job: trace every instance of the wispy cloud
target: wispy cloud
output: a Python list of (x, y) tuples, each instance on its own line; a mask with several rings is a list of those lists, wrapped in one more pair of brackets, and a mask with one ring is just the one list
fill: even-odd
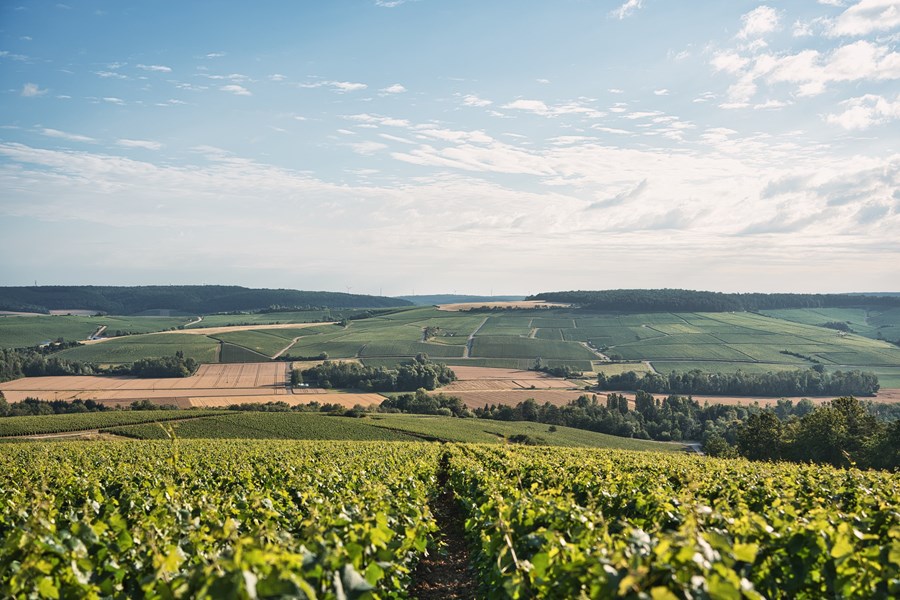
[(156, 72), (169, 73), (173, 71), (170, 67), (162, 65), (153, 65), (137, 64), (136, 67), (145, 71)]
[(220, 87), (221, 91), (229, 92), (236, 95), (245, 96), (251, 96), (252, 92), (246, 88), (240, 85), (235, 84), (231, 84)]
[(643, 0), (628, 0), (611, 12), (610, 15), (615, 17), (621, 20), (626, 18), (638, 10), (642, 8)]
[(548, 105), (544, 102), (540, 100), (526, 99), (518, 99), (502, 106), (502, 108), (529, 112), (546, 117), (557, 117), (563, 115), (579, 115), (591, 118), (599, 118), (605, 116), (606, 113), (586, 105), (586, 102), (582, 100), (556, 105)]
[(404, 86), (398, 83), (394, 84), (379, 90), (382, 94), (400, 94), (405, 92), (408, 90)]
[(334, 92), (344, 93), (363, 90), (367, 88), (367, 84), (361, 83), (327, 80), (318, 81), (300, 84), (300, 88), (306, 88), (310, 89), (326, 87), (332, 88)]
[(46, 94), (48, 90), (40, 88), (38, 85), (39, 84), (31, 83), (24, 84), (20, 93), (21, 97), (37, 97)]
[(468, 94), (462, 97), (462, 101), (465, 106), (474, 107), (485, 107), (494, 103), (490, 100), (484, 99), (476, 95), (472, 94)]
[(136, 148), (156, 151), (161, 149), (164, 146), (158, 142), (146, 140), (126, 139), (118, 139), (116, 143), (119, 146), (127, 148)]
[(123, 99), (116, 97), (105, 97), (104, 96), (103, 101), (111, 104), (121, 105), (125, 105), (125, 101)]
[(388, 146), (382, 143), (371, 141), (364, 141), (366, 142), (351, 143), (347, 145), (356, 153), (364, 155), (371, 155), (380, 150), (386, 149)]
[(42, 128), (39, 132), (44, 136), (62, 139), (69, 141), (88, 143), (95, 143), (96, 139), (86, 136), (77, 134), (69, 133), (63, 131), (50, 128)]

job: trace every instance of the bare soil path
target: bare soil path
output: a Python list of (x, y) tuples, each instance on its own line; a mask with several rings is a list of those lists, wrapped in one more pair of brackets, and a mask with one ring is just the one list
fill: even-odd
[(479, 332), (482, 327), (487, 323), (489, 317), (485, 317), (479, 325), (468, 337), (467, 342), (464, 348), (464, 352), (462, 358), (470, 358), (475, 335)]
[(438, 473), (438, 484), (441, 491), (437, 498), (430, 504), (439, 528), (437, 536), (439, 547), (430, 550), (429, 555), (420, 561), (413, 575), (414, 581), (410, 593), (410, 597), (422, 600), (474, 600), (477, 596), (477, 581), (470, 566), (468, 546), (465, 539), (464, 522), (465, 518), (448, 484), (447, 461), (446, 455), (442, 460)]

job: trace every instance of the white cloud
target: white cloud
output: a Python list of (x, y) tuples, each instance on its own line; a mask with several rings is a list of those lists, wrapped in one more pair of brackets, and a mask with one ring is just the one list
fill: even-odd
[(636, 11), (642, 8), (643, 0), (628, 0), (611, 12), (610, 15), (622, 20), (634, 13)]
[(862, 36), (875, 32), (891, 30), (900, 26), (900, 2), (896, 0), (860, 0), (858, 3), (848, 8), (831, 23), (827, 30), (827, 34), (834, 37), (843, 36)]
[(826, 121), (848, 130), (861, 130), (895, 120), (900, 119), (900, 94), (892, 101), (878, 95), (868, 94), (863, 96), (850, 99), (841, 103), (844, 108), (843, 112), (826, 115)]
[(124, 139), (118, 139), (116, 143), (119, 146), (127, 148), (137, 148), (156, 151), (162, 149), (162, 144), (158, 142), (146, 140)]
[(659, 96), (668, 96), (671, 92), (667, 89), (663, 88), (664, 89), (658, 89), (653, 91), (654, 95)]
[(778, 109), (783, 108), (790, 105), (792, 103), (787, 101), (774, 100), (770, 99), (762, 103), (758, 103), (753, 106), (754, 109)]
[(220, 90), (223, 91), (232, 93), (236, 95), (247, 96), (253, 95), (250, 91), (244, 87), (240, 85), (234, 84), (229, 85), (221, 86)]
[(612, 94), (623, 94), (624, 92), (624, 90), (617, 88), (612, 88), (608, 89), (608, 92)]
[(761, 37), (769, 33), (776, 31), (779, 27), (780, 16), (779, 11), (765, 5), (761, 5), (755, 9), (743, 15), (741, 18), (743, 25), (736, 37), (743, 39), (748, 39)]
[(170, 67), (162, 65), (151, 65), (137, 64), (136, 67), (143, 70), (147, 71), (156, 72), (169, 73), (173, 70)]
[(307, 88), (311, 89), (325, 87), (331, 87), (335, 91), (339, 93), (343, 93), (363, 90), (367, 88), (367, 84), (361, 83), (334, 81), (322, 81), (300, 84), (300, 88)]
[(757, 92), (759, 79), (771, 84), (786, 83), (795, 85), (797, 96), (814, 96), (823, 93), (830, 83), (861, 81), (887, 81), (900, 79), (900, 53), (891, 50), (887, 47), (864, 40), (860, 40), (849, 44), (837, 47), (827, 54), (811, 49), (803, 50), (795, 54), (780, 55), (765, 53), (749, 58), (730, 52), (717, 54), (712, 61), (713, 67), (738, 76), (737, 81), (730, 86), (728, 91), (729, 103), (747, 103)]
[(69, 133), (54, 129), (48, 128), (42, 128), (39, 132), (43, 135), (56, 138), (63, 139), (70, 141), (86, 143), (93, 143), (97, 141), (93, 138), (82, 135)]
[(227, 54), (224, 52), (212, 52), (206, 54), (204, 58), (211, 59), (223, 57)]
[(476, 107), (485, 107), (494, 103), (491, 100), (483, 99), (473, 94), (470, 94), (463, 96), (463, 103), (465, 106)]
[(27, 83), (23, 85), (20, 95), (24, 97), (37, 97), (46, 94), (48, 90), (40, 88), (38, 84), (32, 83)]
[(404, 86), (398, 83), (392, 85), (381, 89), (379, 91), (384, 94), (398, 94), (406, 92), (408, 90)]
[(125, 80), (129, 77), (120, 73), (113, 71), (98, 71), (94, 73), (101, 78)]
[(405, 3), (410, 0), (375, 0), (375, 5), (380, 7), (387, 8), (394, 8), (401, 5)]
[(549, 84), (551, 80), (543, 78), (539, 78), (535, 80), (538, 83), (545, 84)]
[(108, 103), (119, 105), (123, 105), (125, 104), (124, 100), (121, 99), (116, 97), (104, 97), (103, 100), (104, 101)]
[(284, 81), (288, 78), (286, 76), (282, 74), (277, 73), (270, 76), (269, 79), (274, 82), (279, 82)]
[(750, 60), (733, 51), (727, 51), (714, 54), (711, 64), (716, 71), (724, 71), (730, 73), (736, 73), (740, 71), (750, 62)]

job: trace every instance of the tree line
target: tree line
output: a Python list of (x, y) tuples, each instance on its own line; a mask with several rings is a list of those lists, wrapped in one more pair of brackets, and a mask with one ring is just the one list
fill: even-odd
[(603, 311), (618, 311), (631, 313), (668, 311), (677, 312), (709, 312), (752, 311), (797, 308), (840, 308), (869, 306), (874, 307), (900, 307), (900, 297), (894, 296), (843, 294), (738, 293), (738, 294), (677, 289), (619, 289), (615, 290), (545, 292), (526, 298), (532, 300), (575, 304), (584, 309)]
[(680, 373), (674, 371), (667, 375), (656, 373), (637, 373), (633, 371), (611, 375), (600, 373), (598, 377), (598, 389), (603, 390), (632, 391), (640, 390), (657, 393), (745, 396), (755, 395), (774, 397), (807, 395), (812, 396), (874, 396), (880, 388), (877, 376), (873, 373), (856, 370), (827, 372), (822, 365), (815, 365), (809, 369), (756, 373), (748, 373), (740, 370), (735, 373), (709, 373), (696, 370)]
[(191, 314), (205, 314), (234, 311), (257, 310), (275, 306), (345, 308), (381, 308), (413, 305), (408, 301), (384, 297), (334, 292), (304, 291), (285, 289), (254, 289), (237, 286), (50, 286), (0, 287), (0, 310), (47, 313), (51, 310), (74, 308), (100, 311), (112, 314), (135, 314), (155, 309), (168, 309)]
[(0, 382), (26, 377), (86, 375), (122, 375), (143, 378), (159, 378), (188, 377), (198, 369), (199, 363), (193, 358), (185, 357), (183, 351), (177, 351), (174, 356), (143, 359), (137, 361), (132, 364), (118, 365), (103, 368), (93, 363), (65, 359), (46, 352), (39, 348), (0, 349)]
[(291, 382), (295, 385), (305, 383), (324, 388), (351, 388), (377, 392), (404, 391), (414, 391), (418, 389), (433, 390), (456, 379), (455, 373), (445, 364), (433, 362), (426, 355), (420, 354), (414, 359), (401, 365), (396, 369), (366, 366), (353, 362), (336, 362), (328, 361), (305, 370), (293, 370)]

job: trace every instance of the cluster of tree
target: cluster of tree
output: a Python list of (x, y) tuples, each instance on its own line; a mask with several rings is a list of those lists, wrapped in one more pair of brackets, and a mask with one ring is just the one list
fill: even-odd
[(319, 365), (302, 371), (299, 376), (292, 375), (292, 382), (306, 382), (317, 387), (330, 388), (353, 388), (376, 392), (399, 391), (414, 391), (420, 388), (431, 390), (456, 380), (455, 374), (446, 364), (433, 362), (425, 354), (419, 354), (415, 359), (401, 365), (395, 370), (378, 367), (363, 366), (357, 363), (327, 361)]
[(15, 403), (8, 403), (0, 393), (0, 417), (28, 416), (86, 413), (91, 412), (100, 412), (112, 410), (159, 410), (178, 409), (172, 405), (161, 405), (155, 404), (148, 400), (135, 401), (127, 407), (117, 407), (113, 408), (102, 404), (90, 399), (86, 400), (59, 400), (47, 401), (31, 398)]
[(544, 363), (541, 359), (537, 359), (534, 364), (529, 370), (541, 372), (548, 374), (555, 377), (566, 378), (577, 378), (582, 376), (583, 372), (570, 366), (565, 364), (554, 366), (550, 366)]
[(125, 374), (140, 378), (173, 378), (188, 377), (194, 374), (199, 367), (199, 363), (191, 357), (186, 357), (179, 349), (174, 356), (142, 359), (135, 362), (130, 366), (126, 368)]
[(762, 410), (749, 415), (747, 419), (730, 427), (722, 434), (713, 434), (707, 437), (704, 447), (709, 454), (717, 456), (732, 456), (737, 455), (756, 460), (781, 460), (824, 463), (840, 466), (893, 469), (900, 467), (900, 420), (883, 421), (868, 407), (853, 397), (841, 397), (817, 407), (801, 415), (792, 414), (784, 415), (775, 410)]
[(464, 404), (460, 398), (443, 394), (428, 394), (425, 389), (419, 388), (413, 393), (400, 394), (384, 400), (379, 407), (379, 412), (421, 414), (451, 416), (466, 418), (475, 416)]
[(476, 417), (508, 421), (530, 421), (571, 427), (625, 437), (666, 441), (700, 440), (708, 430), (717, 431), (736, 420), (743, 420), (755, 407), (708, 405), (702, 406), (693, 399), (673, 395), (660, 400), (645, 392), (638, 392), (635, 409), (630, 409), (627, 398), (619, 394), (609, 394), (604, 402), (598, 401), (597, 395), (584, 395), (564, 406), (558, 406), (548, 403), (540, 405), (531, 398), (514, 406), (500, 405), (487, 405), (474, 411)]
[(682, 373), (672, 372), (667, 376), (656, 373), (639, 374), (632, 371), (614, 375), (598, 374), (598, 386), (600, 390), (644, 391), (656, 393), (726, 395), (742, 396), (753, 395), (774, 397), (807, 395), (814, 396), (830, 395), (837, 396), (849, 395), (872, 396), (880, 389), (878, 378), (874, 373), (857, 370), (826, 372), (820, 364), (812, 368), (789, 371), (758, 373), (748, 373), (741, 371), (734, 373), (707, 373), (697, 370)]
[(708, 312), (753, 311), (772, 309), (802, 308), (891, 307), (900, 306), (900, 297), (892, 296), (845, 294), (778, 294), (746, 293), (734, 294), (676, 289), (620, 289), (618, 290), (550, 292), (538, 294), (527, 299), (576, 304), (585, 309), (601, 311), (644, 312), (670, 311), (677, 312)]
[(135, 314), (150, 310), (163, 308), (193, 314), (204, 314), (233, 311), (257, 310), (274, 306), (289, 307), (370, 308), (409, 306), (410, 302), (386, 297), (330, 292), (320, 292), (279, 289), (253, 289), (236, 286), (54, 286), (0, 287), (0, 310), (11, 310), (47, 313), (51, 310), (75, 307), (115, 314)]
[(853, 329), (849, 325), (847, 322), (831, 321), (820, 324), (821, 327), (828, 328), (843, 332), (852, 333)]
[(95, 367), (91, 364), (62, 359), (37, 348), (15, 350), (11, 349), (0, 349), (0, 381), (7, 381), (24, 377), (55, 375), (90, 375), (95, 373)]

